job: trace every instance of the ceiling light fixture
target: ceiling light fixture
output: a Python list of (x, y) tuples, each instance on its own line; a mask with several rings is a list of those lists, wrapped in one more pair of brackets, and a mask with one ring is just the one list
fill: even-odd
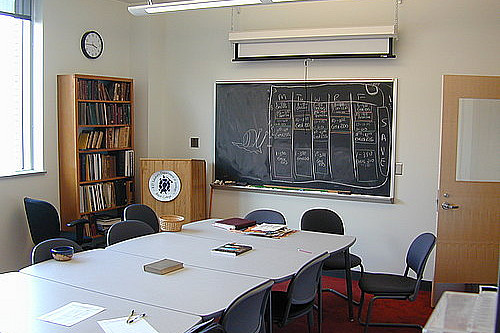
[(128, 7), (128, 11), (135, 16), (142, 16), (167, 12), (180, 11), (198, 9), (212, 8), (236, 6), (260, 4), (268, 4), (280, 2), (298, 1), (300, 0), (184, 0), (179, 1), (173, 0), (166, 2), (155, 4), (153, 4), (152, 0), (148, 0), (148, 4), (144, 5), (136, 5)]

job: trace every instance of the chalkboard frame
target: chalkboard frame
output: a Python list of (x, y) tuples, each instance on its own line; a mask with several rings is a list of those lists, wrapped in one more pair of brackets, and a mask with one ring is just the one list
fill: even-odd
[(213, 177), (214, 181), (211, 185), (213, 189), (233, 190), (275, 194), (327, 198), (360, 201), (387, 203), (394, 203), (395, 171), (396, 126), (398, 78), (355, 78), (353, 79), (325, 79), (301, 80), (217, 80), (214, 85), (214, 130), (215, 134), (214, 139), (214, 153), (217, 157), (217, 121), (218, 117), (217, 102), (217, 88), (219, 85), (238, 84), (293, 85), (337, 84), (363, 84), (386, 83), (392, 84), (392, 105), (390, 125), (390, 150), (388, 166), (389, 175), (386, 180), (390, 182), (388, 189), (388, 194), (381, 195), (377, 195), (362, 193), (353, 193), (349, 191), (338, 191), (332, 190), (304, 188), (299, 186), (287, 186), (283, 187), (277, 186), (255, 186), (243, 184), (239, 182), (222, 181), (216, 180), (217, 170), (217, 162), (214, 160)]

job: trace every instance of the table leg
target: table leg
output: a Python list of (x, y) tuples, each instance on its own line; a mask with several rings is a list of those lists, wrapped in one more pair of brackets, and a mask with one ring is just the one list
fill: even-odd
[(349, 319), (350, 321), (354, 321), (353, 312), (353, 305), (352, 284), (352, 280), (351, 269), (350, 254), (349, 249), (348, 249), (344, 251), (345, 261), (345, 265), (346, 269), (345, 270), (347, 289), (348, 307), (349, 315)]

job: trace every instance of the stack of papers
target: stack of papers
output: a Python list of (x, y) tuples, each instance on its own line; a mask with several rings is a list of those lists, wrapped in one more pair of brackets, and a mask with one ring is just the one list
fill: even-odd
[(274, 238), (279, 238), (296, 231), (286, 227), (285, 225), (277, 224), (263, 223), (248, 228), (244, 230), (244, 233), (248, 235), (260, 236)]

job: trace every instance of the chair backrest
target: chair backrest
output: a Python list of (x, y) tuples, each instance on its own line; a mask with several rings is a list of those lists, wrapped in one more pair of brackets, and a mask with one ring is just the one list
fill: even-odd
[(124, 216), (123, 220), (138, 220), (146, 223), (152, 227), (155, 232), (159, 232), (159, 221), (155, 211), (148, 206), (143, 204), (131, 204), (124, 209)]
[(223, 328), (225, 333), (258, 333), (266, 331), (265, 317), (266, 305), (267, 305), (273, 282), (270, 280), (246, 292), (231, 303), (222, 315), (220, 322)]
[(137, 237), (154, 233), (154, 231), (149, 225), (144, 222), (135, 220), (127, 220), (125, 221), (117, 222), (110, 227), (107, 233), (107, 246), (129, 239)]
[(60, 224), (58, 212), (53, 205), (45, 201), (25, 197), (24, 202), (25, 210), (29, 227), (32, 240), (35, 245), (47, 239), (56, 238), (60, 236)]
[(322, 208), (317, 208), (306, 211), (301, 218), (301, 230), (321, 232), (344, 235), (344, 226), (342, 220), (339, 215), (335, 212), (331, 210)]
[(287, 296), (288, 302), (286, 311), (288, 311), (291, 304), (306, 304), (314, 301), (316, 295), (318, 290), (318, 287), (321, 276), (323, 261), (329, 257), (329, 253), (326, 252), (312, 259), (301, 267), (291, 280), (287, 289)]
[(282, 224), (286, 224), (286, 222), (285, 218), (282, 213), (279, 212), (274, 210), (268, 209), (258, 209), (260, 210), (255, 210), (249, 213), (245, 216), (245, 219), (257, 221), (255, 222), (260, 223), (265, 223)]
[(34, 246), (32, 250), (31, 256), (31, 260), (32, 264), (35, 264), (52, 258), (51, 249), (56, 247), (63, 246), (72, 246), (75, 252), (82, 252), (82, 247), (75, 242), (69, 239), (63, 238), (52, 238), (54, 239), (49, 239), (41, 242)]
[(405, 276), (407, 273), (410, 267), (416, 274), (418, 280), (422, 277), (428, 258), (434, 246), (436, 241), (436, 237), (431, 233), (422, 233), (413, 240), (407, 252), (406, 261), (407, 269), (406, 267)]

